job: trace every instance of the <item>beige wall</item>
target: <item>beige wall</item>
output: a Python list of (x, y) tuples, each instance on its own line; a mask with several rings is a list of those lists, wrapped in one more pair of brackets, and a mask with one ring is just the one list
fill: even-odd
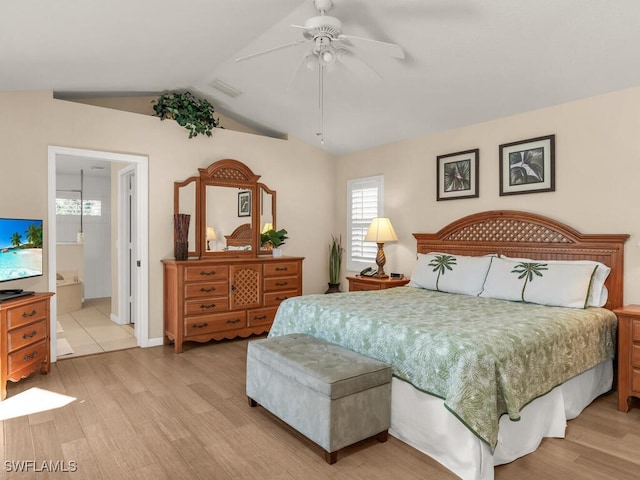
[[(173, 182), (196, 174), (198, 169), (223, 158), (234, 158), (244, 162), (255, 172), (262, 175), (261, 181), (278, 192), (278, 227), (288, 229), (290, 238), (284, 247), (284, 254), (305, 256), (303, 281), (305, 294), (325, 291), (328, 278), (326, 263), (326, 249), (333, 226), (335, 165), (333, 158), (316, 148), (293, 139), (281, 140), (228, 130), (217, 130), (211, 138), (199, 136), (188, 140), (185, 131), (174, 122), (162, 121), (154, 117), (54, 99), (51, 92), (0, 93), (0, 144), (2, 148), (0, 183), (0, 215), (45, 219), (44, 244), (48, 243), (47, 206), (47, 147), (53, 145), (149, 156), (149, 325), (149, 338), (162, 337), (162, 276), (161, 259), (173, 257)], [(13, 286), (26, 289), (47, 290), (48, 276), (39, 279), (24, 280)], [(49, 258), (45, 247), (45, 267)]]
[[(584, 233), (627, 233), (631, 235), (625, 250), (625, 303), (640, 303), (640, 202), (638, 183), (640, 176), (640, 87), (432, 135), (355, 153), (339, 158), (336, 177), (337, 203), (335, 230), (344, 234), (346, 229), (346, 180), (383, 173), (385, 178), (385, 216), (390, 216), (400, 241), (385, 246), (387, 260), (386, 271), (399, 271), (410, 275), (415, 262), (415, 240), (411, 234), (415, 232), (435, 232), (456, 218), (476, 212), (495, 209), (512, 209), (525, 210), (555, 218)], [(556, 192), (499, 197), (499, 144), (548, 135), (556, 134)], [(480, 148), (480, 197), (436, 202), (436, 156), (473, 148)]]

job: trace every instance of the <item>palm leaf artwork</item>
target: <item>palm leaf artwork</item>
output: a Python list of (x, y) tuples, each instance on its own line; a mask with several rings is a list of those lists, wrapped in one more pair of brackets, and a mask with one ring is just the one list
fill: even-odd
[(436, 280), (436, 290), (440, 291), (439, 290), (439, 280), (440, 276), (445, 274), (446, 270), (453, 271), (452, 265), (453, 266), (457, 265), (455, 256), (441, 254), (443, 255), (437, 255), (429, 262), (428, 266), (434, 267), (432, 271), (438, 273)]
[(510, 185), (518, 185), (544, 182), (544, 149), (541, 147), (532, 149), (509, 153), (509, 163)]
[(542, 277), (544, 275), (540, 272), (548, 269), (548, 264), (543, 263), (531, 262), (521, 262), (514, 267), (511, 273), (519, 274), (518, 279), (525, 279), (523, 285), (522, 289), (521, 294), (522, 301), (526, 301), (524, 297), (525, 289), (528, 283), (533, 281), (536, 276)]
[(471, 183), (471, 159), (464, 160), (446, 163), (444, 166), (444, 188), (445, 192), (469, 190)]

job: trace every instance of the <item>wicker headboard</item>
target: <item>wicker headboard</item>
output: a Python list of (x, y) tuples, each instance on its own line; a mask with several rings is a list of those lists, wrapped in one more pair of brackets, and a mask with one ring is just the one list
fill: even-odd
[(496, 253), (514, 257), (524, 257), (543, 260), (594, 260), (605, 264), (611, 268), (611, 272), (605, 284), (610, 292), (606, 308), (614, 309), (623, 305), (623, 268), (624, 244), (630, 235), (625, 234), (605, 234), (585, 235), (564, 224), (543, 216), (519, 211), (505, 210), (496, 210), (469, 215), (453, 222), (434, 234), (424, 233), (413, 233), (417, 240), (417, 253), (440, 252), (464, 255), (484, 255), (490, 253)]
[(252, 235), (251, 224), (247, 223), (248, 224), (243, 224), (238, 227), (229, 235), (225, 236), (226, 242), (227, 247), (232, 246), (236, 247), (240, 247), (247, 246), (251, 244), (251, 237)]

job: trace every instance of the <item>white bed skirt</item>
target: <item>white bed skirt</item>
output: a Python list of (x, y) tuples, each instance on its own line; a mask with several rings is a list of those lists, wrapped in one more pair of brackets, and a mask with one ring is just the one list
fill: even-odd
[(390, 434), (428, 455), (465, 480), (492, 480), (494, 476), (494, 466), (510, 462), (536, 450), (544, 437), (564, 437), (567, 420), (574, 418), (597, 397), (611, 389), (613, 378), (612, 360), (608, 360), (571, 379), (526, 406), (521, 412), (521, 421), (511, 422), (506, 414), (501, 417), (497, 447), (493, 455), (488, 445), (479, 439), (445, 408), (443, 400), (421, 392), (405, 381), (392, 378), (392, 406)]

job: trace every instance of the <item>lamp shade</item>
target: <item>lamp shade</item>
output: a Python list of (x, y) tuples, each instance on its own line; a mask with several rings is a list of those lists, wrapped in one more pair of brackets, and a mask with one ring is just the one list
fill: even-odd
[(265, 233), (271, 230), (273, 230), (273, 224), (269, 222), (266, 222), (263, 227), (261, 233)]
[(391, 241), (395, 241), (398, 239), (389, 218), (383, 217), (381, 218), (374, 218), (371, 223), (366, 236), (364, 240), (379, 243), (383, 243)]
[(206, 239), (209, 240), (216, 240), (217, 238), (217, 237), (213, 228), (214, 227), (207, 227), (206, 232)]

